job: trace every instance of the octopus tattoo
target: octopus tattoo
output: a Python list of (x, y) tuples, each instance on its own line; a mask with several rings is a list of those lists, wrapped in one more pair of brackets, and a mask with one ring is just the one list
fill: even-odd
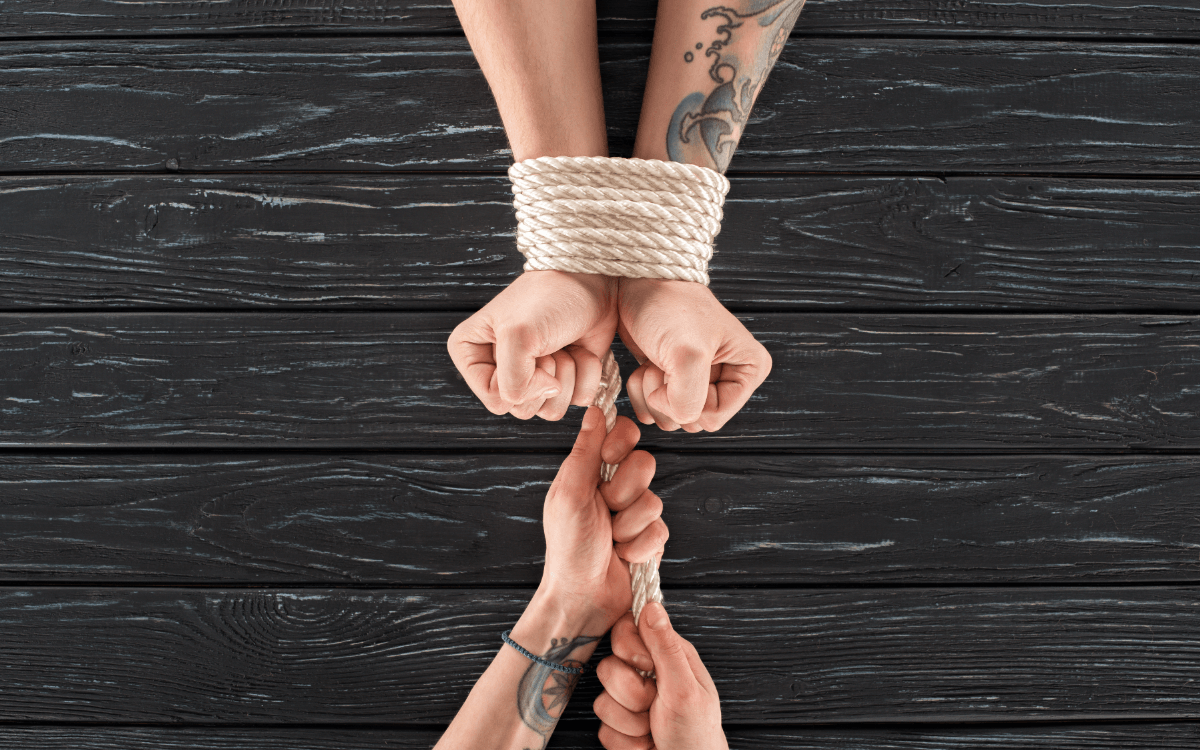
[[(783, 48), (804, 4), (804, 0), (749, 0), (742, 10), (717, 5), (702, 12), (700, 20), (721, 19), (714, 36), (704, 50), (705, 57), (711, 60), (707, 75), (717, 86), (706, 96), (701, 92), (694, 92), (683, 99), (676, 109), (668, 128), (667, 150), (671, 160), (691, 163), (712, 162), (704, 165), (725, 172), (750, 114), (751, 108), (771, 69)], [(744, 41), (753, 46), (755, 36), (741, 31), (749, 20), (768, 31), (756, 49), (747, 50), (751, 59), (746, 62), (729, 49)], [(689, 49), (684, 58), (688, 64), (695, 58)], [(698, 155), (694, 147), (702, 143), (703, 151)]]

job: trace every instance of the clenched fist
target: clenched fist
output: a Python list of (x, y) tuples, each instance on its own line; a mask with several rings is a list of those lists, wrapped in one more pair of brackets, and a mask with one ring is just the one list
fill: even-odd
[(716, 431), (738, 412), (769, 374), (772, 362), (769, 353), (705, 286), (691, 281), (621, 278), (619, 288), (620, 337), (642, 365), (628, 379), (627, 390), (638, 419), (645, 424), (655, 423), (663, 430)]
[(536, 415), (548, 420), (561, 420), (570, 405), (591, 405), (600, 382), (601, 360), (610, 347), (617, 327), (617, 278), (557, 271), (527, 271), (453, 331), (448, 342), (449, 354), (466, 382), (488, 410), (495, 414), (509, 413), (524, 420)]

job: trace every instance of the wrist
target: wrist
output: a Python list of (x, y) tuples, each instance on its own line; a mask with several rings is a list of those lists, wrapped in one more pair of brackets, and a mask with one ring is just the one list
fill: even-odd
[(527, 276), (534, 280), (545, 279), (567, 279), (597, 295), (606, 297), (614, 295), (618, 289), (620, 278), (596, 273), (590, 273), (552, 269), (530, 269), (526, 268), (521, 276)]
[[(542, 653), (551, 646), (552, 641), (572, 640), (578, 637), (601, 637), (611, 626), (605, 613), (585, 600), (570, 595), (543, 581), (513, 629), (512, 637), (524, 647), (536, 653)], [(522, 641), (518, 636), (524, 637), (528, 642)]]

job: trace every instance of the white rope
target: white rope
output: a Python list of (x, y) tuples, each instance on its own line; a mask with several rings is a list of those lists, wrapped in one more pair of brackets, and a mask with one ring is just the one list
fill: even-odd
[[(713, 240), (720, 230), (723, 201), (730, 182), (716, 170), (669, 161), (591, 157), (545, 157), (518, 162), (509, 169), (518, 221), (517, 246), (526, 258), (524, 270), (555, 270), (634, 278), (662, 278), (709, 284), (707, 268), (713, 253)], [(629, 563), (633, 593), (632, 615), (636, 624), (647, 601), (663, 602), (657, 561), (654, 557), (643, 563)], [(603, 361), (601, 383), (594, 402), (603, 411), (608, 432), (614, 428), (616, 416), (615, 400), (621, 388), (619, 369), (610, 350)], [(601, 473), (602, 481), (610, 481), (617, 467), (604, 462)]]
[[(657, 560), (653, 556), (643, 563), (627, 563), (630, 569), (633, 598), (631, 609), (635, 624), (639, 621), (640, 613), (647, 602), (652, 601), (663, 603)], [(605, 418), (606, 430), (610, 433), (616, 422), (617, 413), (615, 401), (621, 387), (619, 368), (611, 351), (604, 358), (602, 365), (601, 381), (593, 404), (602, 410)], [(610, 481), (618, 466), (601, 461), (601, 481)], [(644, 677), (652, 677), (654, 673), (637, 670)]]
[(723, 202), (730, 184), (722, 174), (708, 168), (667, 161), (597, 157), (545, 157), (518, 162), (509, 169), (518, 221), (517, 246), (526, 258), (525, 270), (555, 270), (637, 278), (665, 278), (709, 284), (707, 267), (713, 253), (713, 240), (720, 229)]

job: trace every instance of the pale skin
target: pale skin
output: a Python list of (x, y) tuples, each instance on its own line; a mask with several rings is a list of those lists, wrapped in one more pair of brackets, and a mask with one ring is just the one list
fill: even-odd
[[(743, 407), (770, 372), (771, 356), (706, 287), (691, 282), (607, 277), (554, 271), (530, 271), (522, 275), (452, 333), (447, 347), (466, 383), (491, 412), (524, 418), (562, 419), (570, 405), (590, 405), (600, 382), (600, 361), (618, 333), (640, 364), (625, 384), (638, 419), (666, 430), (717, 431)], [(598, 637), (614, 625), (614, 657), (604, 660), (600, 677), (606, 689), (595, 709), (604, 724), (600, 738), (607, 748), (725, 749), (717, 692), (693, 647), (675, 633), (660, 606), (647, 606), (640, 633), (618, 621), (630, 606), (628, 561), (643, 561), (660, 552), (666, 537), (660, 503), (647, 488), (654, 460), (628, 442), (633, 423), (622, 418), (607, 441), (594, 433), (598, 412), (591, 408), (579, 440), (602, 446), (605, 461), (622, 464), (614, 480), (593, 493), (600, 459), (575, 460), (587, 468), (585, 481), (563, 481), (575, 490), (549, 493), (544, 520), (549, 540), (543, 582), (511, 636), (529, 651), (573, 664), (590, 658)], [(634, 157), (677, 161), (726, 170), (756, 98), (803, 5), (803, 0), (742, 0), (725, 6), (691, 0), (661, 0)], [(454, 0), (462, 25), (495, 97), (516, 161), (544, 156), (607, 156), (593, 2), (528, 0)], [(529, 660), (505, 646), (481, 678), (438, 746), (448, 748), (543, 747), (576, 682), (532, 669)], [(656, 671), (659, 683), (640, 680), (628, 665)]]
[[(652, 279), (620, 279), (555, 271), (528, 271), (453, 331), (448, 350), (467, 384), (492, 413), (560, 420), (569, 406), (589, 404), (600, 380), (599, 362), (617, 333), (640, 363), (626, 384), (638, 420), (665, 430), (717, 431), (743, 407), (770, 372), (771, 356), (705, 286), (692, 282)], [(633, 157), (687, 162), (723, 171), (727, 168), (757, 96), (803, 5), (803, 0), (742, 0), (724, 5), (707, 0), (663, 0), (659, 3), (652, 57)], [(594, 2), (547, 3), (540, 0), (454, 0), (460, 20), (496, 100), (516, 161), (544, 156), (607, 156)]]
[[(605, 690), (594, 702), (594, 711), (603, 724), (598, 737), (606, 750), (729, 750), (721, 724), (719, 697), (715, 685), (694, 646), (674, 631), (664, 607), (652, 601), (643, 610), (637, 626), (628, 612), (613, 626), (611, 638), (613, 653), (598, 664), (597, 674)], [(642, 678), (630, 664), (647, 671), (647, 663), (652, 666), (656, 679)]]
[[(603, 416), (597, 407), (588, 408), (575, 444), (547, 494), (542, 518), (547, 544), (542, 582), (513, 629), (510, 637), (528, 651), (569, 667), (587, 663), (598, 641), (633, 604), (628, 563), (658, 558), (669, 534), (661, 518), (662, 502), (648, 487), (655, 470), (655, 460), (645, 451), (634, 450), (640, 434), (634, 422), (621, 416), (611, 433), (606, 434)], [(436, 747), (459, 749), (544, 748), (578, 679), (540, 666), (506, 645), (502, 645)], [(600, 483), (601, 459), (620, 465), (611, 481)]]

